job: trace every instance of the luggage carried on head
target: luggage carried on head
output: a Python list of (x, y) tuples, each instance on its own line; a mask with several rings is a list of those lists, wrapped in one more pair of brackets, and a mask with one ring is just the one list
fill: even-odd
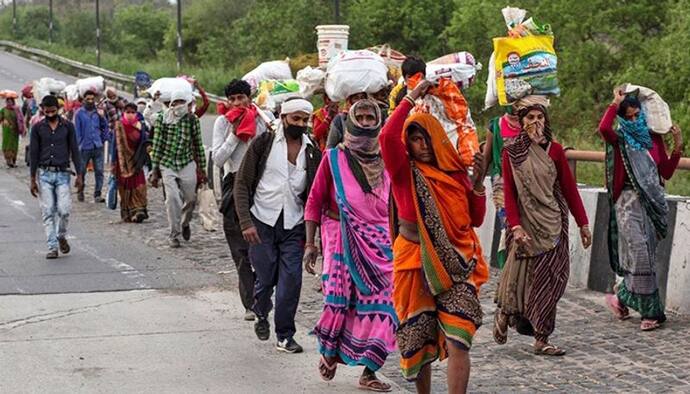
[(171, 99), (174, 92), (181, 91), (185, 93), (185, 99), (188, 103), (194, 100), (192, 85), (184, 78), (161, 78), (156, 80), (147, 91), (151, 96), (155, 96), (156, 92), (160, 92), (160, 96), (159, 101), (164, 102), (169, 102)]
[(388, 82), (387, 74), (388, 70), (381, 56), (368, 50), (357, 50), (355, 51), (344, 51), (334, 57), (329, 61), (327, 69), (325, 87), (326, 93), (332, 101), (341, 101), (352, 95), (359, 93), (375, 94), (387, 86)]
[(268, 80), (291, 80), (293, 78), (289, 63), (289, 59), (284, 60), (266, 62), (262, 63), (254, 69), (242, 77), (242, 80), (245, 80), (251, 86), (252, 94), (256, 93), (259, 88), (260, 82)]

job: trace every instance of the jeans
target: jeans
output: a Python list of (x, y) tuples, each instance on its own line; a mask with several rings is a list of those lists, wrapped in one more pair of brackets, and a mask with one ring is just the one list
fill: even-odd
[(91, 149), (81, 150), (80, 152), (82, 164), (82, 174), (84, 174), (84, 182), (86, 177), (86, 168), (89, 161), (93, 162), (94, 173), (95, 179), (94, 198), (100, 197), (104, 182), (104, 147)]
[(58, 250), (58, 239), (65, 238), (67, 230), (68, 220), (71, 208), (70, 182), (71, 176), (69, 172), (62, 172), (39, 170), (39, 177), (38, 182), (40, 195), (39, 199), (46, 236), (49, 250)]
[(254, 311), (259, 318), (266, 318), (272, 308), (271, 298), (274, 287), (276, 288), (274, 321), (277, 338), (281, 340), (292, 338), (296, 332), (295, 317), (299, 302), (302, 283), (302, 264), (306, 234), (304, 223), (300, 224), (289, 230), (283, 229), (283, 215), (281, 214), (275, 226), (271, 227), (253, 218), (261, 243), (250, 247), (249, 256), (256, 275)]
[(175, 239), (180, 236), (182, 228), (189, 225), (196, 203), (196, 188), (197, 184), (196, 163), (192, 161), (183, 168), (177, 171), (164, 167), (160, 167), (165, 194), (165, 202), (170, 230), (169, 239)]

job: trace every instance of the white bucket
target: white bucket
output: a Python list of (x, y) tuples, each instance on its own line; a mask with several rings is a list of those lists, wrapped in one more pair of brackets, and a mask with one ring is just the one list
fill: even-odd
[(348, 25), (322, 25), (316, 26), (317, 36), (317, 46), (319, 61), (319, 66), (325, 68), (331, 58), (343, 51), (348, 49), (349, 27)]

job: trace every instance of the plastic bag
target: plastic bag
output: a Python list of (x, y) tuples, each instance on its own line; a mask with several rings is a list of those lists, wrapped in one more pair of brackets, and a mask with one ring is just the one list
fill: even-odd
[(254, 69), (242, 77), (242, 79), (248, 82), (251, 87), (253, 93), (255, 93), (259, 87), (261, 82), (267, 80), (291, 80), (293, 78), (289, 63), (289, 59), (284, 60), (266, 62), (262, 63)]
[(255, 100), (255, 102), (259, 108), (273, 112), (279, 105), (289, 98), (294, 97), (300, 97), (300, 86), (298, 82), (294, 80), (279, 81), (271, 80), (261, 81), (258, 91), (258, 94)]
[(489, 66), (487, 78), (487, 90), (485, 96), (484, 106), (484, 110), (488, 109), (492, 107), (498, 103), (498, 100), (496, 88), (496, 77), (495, 58), (495, 54), (496, 53), (492, 52), (489, 63)]
[(494, 38), (495, 63), (494, 68), (496, 75), (496, 90), (499, 104), (507, 105), (521, 98), (531, 94), (540, 95), (560, 95), (557, 77), (557, 57), (553, 46), (554, 36), (542, 35), (537, 36), (531, 35), (518, 38), (506, 37)]
[(307, 98), (312, 96), (318, 92), (323, 90), (326, 75), (324, 71), (320, 69), (308, 66), (297, 72), (296, 81), (298, 82), (300, 87), (299, 92), (302, 97)]
[(482, 67), (481, 63), (477, 63), (473, 55), (468, 52), (458, 52), (435, 59), (427, 64), (426, 78), (431, 81), (436, 81), (441, 78), (449, 78), (458, 85), (461, 90), (470, 86), (474, 83), (476, 74)]
[(207, 232), (215, 232), (220, 222), (218, 215), (218, 209), (215, 196), (213, 190), (210, 189), (206, 183), (198, 193), (199, 215), (202, 226)]
[(388, 82), (387, 74), (388, 70), (381, 56), (367, 50), (360, 50), (356, 51), (344, 51), (329, 61), (326, 77), (325, 88), (327, 94), (332, 101), (341, 101), (354, 94), (362, 92), (372, 94), (378, 92), (386, 86)]
[(117, 208), (118, 192), (117, 181), (116, 177), (112, 174), (111, 174), (108, 181), (107, 200), (107, 207), (112, 210), (118, 209)]
[(152, 97), (158, 92), (160, 92), (160, 97), (159, 101), (163, 102), (167, 102), (171, 101), (173, 92), (182, 91), (185, 93), (185, 98), (188, 103), (194, 100), (192, 85), (186, 80), (182, 78), (160, 78), (155, 81), (147, 91)]
[[(469, 167), (473, 165), (473, 155), (479, 151), (479, 142), (475, 125), (472, 119), (468, 103), (455, 83), (447, 78), (443, 78), (438, 81), (436, 86), (432, 87), (427, 94), (415, 108), (415, 111), (431, 113), (441, 124), (449, 139), (456, 147), (464, 166)], [(409, 88), (413, 90), (421, 80), (421, 73), (409, 79)]]
[(52, 94), (57, 95), (65, 89), (67, 85), (64, 81), (60, 81), (52, 78), (45, 77), (33, 82), (33, 88), (34, 98), (40, 103), (44, 97)]
[(83, 97), (86, 91), (92, 90), (96, 95), (102, 94), (105, 89), (105, 79), (101, 76), (95, 76), (97, 77), (92, 77), (78, 80), (74, 83), (77, 87), (79, 96)]
[(629, 94), (637, 92), (637, 96), (641, 103), (642, 107), (647, 119), (647, 125), (652, 132), (659, 134), (667, 134), (673, 125), (669, 106), (660, 96), (657, 92), (646, 87), (627, 83), (621, 87), (624, 93)]
[(68, 101), (76, 101), (78, 100), (80, 95), (79, 92), (78, 88), (76, 84), (72, 84), (67, 86), (63, 92), (65, 95)]

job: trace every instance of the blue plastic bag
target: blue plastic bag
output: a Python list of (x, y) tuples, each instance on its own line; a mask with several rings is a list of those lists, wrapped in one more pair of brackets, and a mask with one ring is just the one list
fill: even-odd
[(110, 175), (108, 182), (107, 203), (107, 207), (112, 210), (117, 209), (117, 197), (118, 199), (117, 192), (118, 194), (117, 185), (117, 180), (114, 175)]

